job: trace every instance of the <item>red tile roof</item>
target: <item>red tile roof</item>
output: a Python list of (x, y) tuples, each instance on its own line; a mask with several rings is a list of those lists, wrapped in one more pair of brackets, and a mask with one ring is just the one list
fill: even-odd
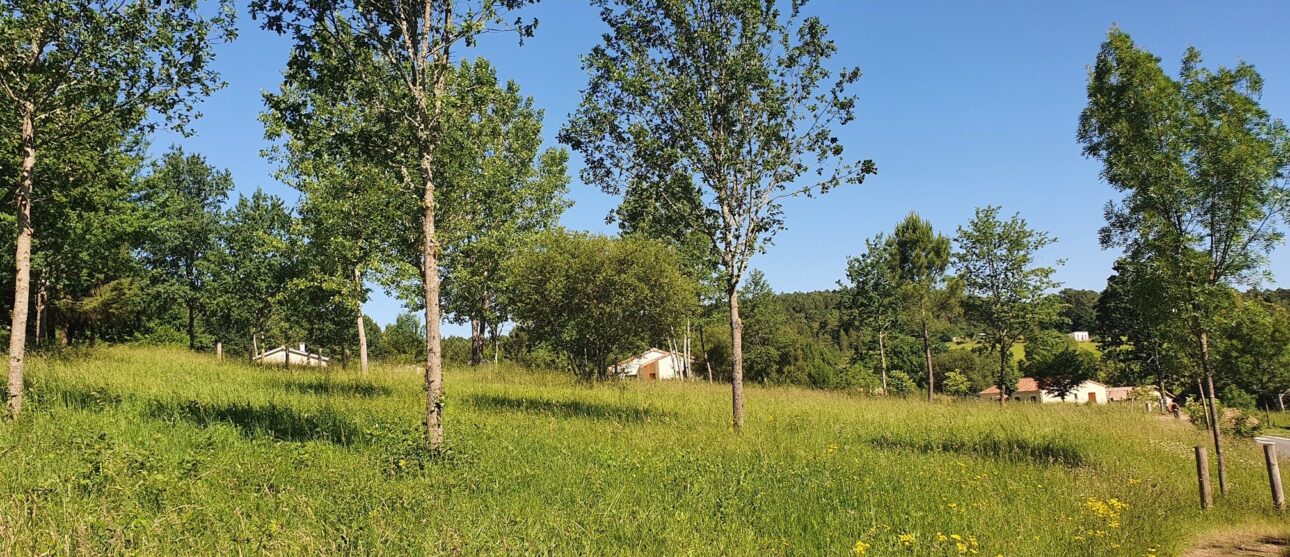
[[(1023, 377), (1018, 380), (1016, 388), (1014, 392), (1032, 392), (1041, 390), (1038, 383), (1034, 378), (1028, 377)], [(999, 391), (998, 386), (992, 386), (980, 392), (981, 395), (990, 394), (998, 395)]]

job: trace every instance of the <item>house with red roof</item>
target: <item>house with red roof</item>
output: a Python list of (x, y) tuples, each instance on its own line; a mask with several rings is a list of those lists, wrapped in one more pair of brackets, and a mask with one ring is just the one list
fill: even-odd
[[(1037, 380), (1031, 377), (1023, 377), (1018, 381), (1016, 390), (1009, 394), (1008, 400), (1019, 402), (1054, 403), (1063, 402), (1091, 403), (1104, 404), (1109, 401), (1109, 386), (1100, 382), (1089, 380), (1081, 384), (1063, 399), (1043, 390)], [(997, 386), (993, 386), (978, 393), (978, 397), (983, 400), (996, 401), (1000, 399), (1000, 391)]]

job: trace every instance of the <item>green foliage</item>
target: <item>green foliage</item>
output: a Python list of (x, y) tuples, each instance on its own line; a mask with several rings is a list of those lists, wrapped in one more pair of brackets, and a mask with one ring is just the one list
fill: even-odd
[[(1265, 408), (1274, 408), (1278, 395), (1290, 390), (1290, 311), (1280, 306), (1233, 295), (1230, 303), (1220, 314), (1211, 348), (1219, 382), (1228, 386), (1223, 388), (1222, 395), (1230, 389), (1236, 389), (1262, 401)], [(1220, 398), (1232, 406), (1237, 405), (1220, 394)], [(1253, 409), (1255, 405), (1251, 403), (1248, 408)]]
[(1052, 331), (1044, 331), (1028, 340), (1026, 347), (1026, 358), (1021, 367), (1023, 372), (1037, 380), (1040, 387), (1048, 394), (1064, 400), (1084, 382), (1098, 378), (1098, 358), (1091, 352), (1082, 349), (1076, 342), (1066, 335)]
[(949, 371), (945, 373), (945, 378), (942, 384), (943, 391), (948, 395), (957, 396), (965, 396), (973, 393), (971, 383), (966, 375), (955, 371)]
[(966, 310), (970, 317), (985, 327), (985, 341), (999, 360), (997, 386), (1008, 392), (1008, 370), (1010, 349), (1020, 338), (1035, 331), (1039, 323), (1052, 319), (1060, 308), (1046, 293), (1060, 284), (1051, 278), (1054, 268), (1036, 265), (1037, 252), (1055, 241), (1049, 234), (1031, 230), (1025, 220), (1017, 214), (1005, 221), (999, 219), (999, 208), (991, 206), (977, 209), (974, 217), (966, 227), (959, 227), (956, 241), (959, 251), (954, 254), (954, 262), (967, 293)]
[(516, 254), (509, 264), (512, 268), (507, 303), (513, 308), (516, 323), (537, 343), (546, 344), (563, 353), (579, 377), (587, 380), (605, 377), (612, 363), (651, 346), (666, 346), (665, 339), (676, 337), (677, 328), (682, 327), (697, 298), (693, 281), (682, 275), (676, 253), (662, 243), (639, 237), (616, 238), (558, 231), (541, 235), (529, 249)]
[(1056, 293), (1063, 306), (1061, 315), (1070, 331), (1094, 331), (1097, 326), (1097, 317), (1096, 310), (1099, 300), (1099, 293), (1092, 290), (1085, 290), (1065, 288)]
[(398, 315), (394, 323), (390, 324), (381, 334), (382, 358), (401, 363), (413, 363), (424, 359), (425, 341), (425, 328), (422, 322), (416, 314), (404, 312)]
[(934, 362), (937, 369), (944, 373), (947, 381), (951, 372), (964, 376), (968, 381), (970, 393), (977, 393), (995, 385), (998, 381), (998, 365), (997, 360), (984, 351), (968, 349), (950, 349), (936, 355)]
[(888, 392), (893, 395), (901, 397), (906, 397), (914, 395), (918, 393), (918, 387), (910, 375), (902, 371), (893, 371), (889, 373), (888, 382)]
[(1256, 409), (1257, 402), (1255, 397), (1235, 385), (1229, 385), (1223, 388), (1219, 395), (1221, 401), (1225, 407), (1246, 411), (1252, 411)]

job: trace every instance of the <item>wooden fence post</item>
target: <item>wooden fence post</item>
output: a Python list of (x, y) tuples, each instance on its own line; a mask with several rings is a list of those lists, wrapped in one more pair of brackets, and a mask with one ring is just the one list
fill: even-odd
[(1208, 460), (1206, 448), (1202, 446), (1194, 446), (1195, 451), (1196, 465), (1198, 477), (1199, 491), (1202, 509), (1207, 510), (1211, 508), (1213, 503), (1210, 480)]
[(1285, 510), (1285, 500), (1279, 468), (1277, 453), (1277, 447), (1273, 444), (1265, 444), (1263, 447), (1274, 509), (1281, 511)]
[(217, 361), (222, 361), (223, 357), (222, 342), (216, 342), (216, 351)]

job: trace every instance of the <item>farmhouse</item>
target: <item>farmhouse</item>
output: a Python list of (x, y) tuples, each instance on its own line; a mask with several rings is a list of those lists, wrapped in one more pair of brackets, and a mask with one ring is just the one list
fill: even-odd
[[(1017, 388), (1011, 395), (1010, 400), (1021, 402), (1040, 402), (1045, 403), (1068, 402), (1087, 402), (1103, 404), (1109, 401), (1108, 386), (1096, 381), (1086, 381), (1080, 385), (1069, 394), (1064, 401), (1060, 398), (1052, 395), (1042, 389), (1036, 379), (1029, 377), (1022, 377), (1017, 384)], [(997, 386), (993, 386), (978, 393), (978, 397), (984, 400), (998, 401), (1000, 392)]]
[(316, 367), (326, 367), (329, 362), (329, 358), (307, 351), (305, 343), (301, 343), (298, 349), (281, 346), (266, 351), (254, 357), (253, 362), (262, 364), (293, 365)]
[(612, 375), (643, 380), (666, 380), (682, 378), (689, 366), (683, 354), (655, 348), (651, 349), (615, 364), (609, 371)]
[(1067, 334), (1069, 337), (1078, 342), (1087, 342), (1090, 340), (1090, 336), (1089, 332), (1085, 331), (1075, 331)]

